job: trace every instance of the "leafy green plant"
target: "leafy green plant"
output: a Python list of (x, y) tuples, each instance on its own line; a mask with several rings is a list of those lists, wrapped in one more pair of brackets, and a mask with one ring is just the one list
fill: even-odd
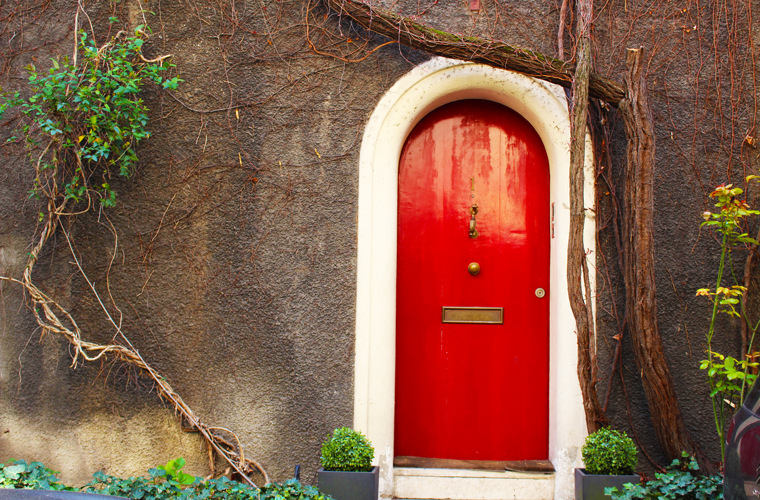
[(684, 460), (674, 460), (665, 473), (656, 473), (654, 480), (639, 484), (626, 484), (622, 492), (615, 488), (605, 488), (605, 494), (610, 495), (613, 500), (633, 500), (637, 499), (650, 500), (662, 499), (667, 500), (716, 500), (723, 499), (722, 477), (717, 475), (713, 476), (702, 476), (698, 475), (699, 466), (695, 458), (683, 452)]
[(184, 473), (182, 470), (186, 462), (182, 457), (170, 461), (164, 466), (158, 466), (157, 470), (164, 473), (163, 475), (168, 479), (173, 479), (182, 485), (187, 485), (192, 484), (195, 480), (194, 476)]
[(5, 464), (0, 464), (0, 489), (33, 489), (63, 491), (61, 490), (75, 491), (75, 488), (68, 487), (62, 484), (57, 477), (58, 472), (52, 470), (46, 467), (40, 462), (34, 462), (28, 463), (23, 460), (12, 460)]
[(700, 369), (708, 369), (708, 376), (712, 381), (710, 396), (713, 397), (719, 395), (723, 397), (723, 403), (727, 402), (734, 408), (738, 405), (733, 402), (743, 403), (746, 384), (751, 385), (758, 376), (747, 371), (751, 367), (757, 367), (759, 363), (746, 360), (738, 360), (730, 356), (725, 356), (716, 352), (712, 352), (712, 364), (707, 360), (703, 360), (700, 365)]
[(321, 452), (321, 463), (325, 470), (340, 471), (370, 471), (372, 467), (371, 462), (374, 457), (374, 449), (369, 441), (362, 433), (343, 426), (333, 431), (322, 445)]
[[(704, 288), (697, 290), (696, 295), (708, 297), (712, 303), (711, 319), (706, 337), (707, 359), (701, 361), (700, 368), (707, 371), (707, 375), (715, 425), (721, 449), (721, 460), (725, 461), (725, 427), (727, 419), (735, 408), (743, 404), (746, 388), (754, 382), (757, 376), (749, 372), (749, 367), (756, 367), (757, 363), (724, 355), (714, 351), (712, 346), (718, 314), (723, 313), (746, 322), (751, 334), (748, 344), (748, 352), (752, 352), (752, 347), (760, 322), (754, 323), (750, 322), (741, 299), (746, 291), (745, 287), (740, 285), (733, 267), (731, 251), (743, 245), (758, 244), (743, 229), (744, 219), (760, 213), (751, 209), (745, 200), (739, 199), (744, 190), (730, 184), (718, 186), (710, 195), (716, 202), (717, 212), (704, 212), (702, 226), (713, 228), (720, 237), (721, 251), (715, 289)], [(736, 284), (728, 286), (723, 285), (724, 277), (728, 274)], [(747, 181), (756, 180), (759, 176), (748, 176)]]
[(260, 490), (260, 500), (283, 500), (287, 499), (302, 500), (332, 500), (330, 496), (322, 493), (312, 486), (305, 486), (295, 479), (291, 479), (281, 484), (275, 483), (271, 483)]
[(83, 491), (131, 498), (135, 500), (165, 500), (169, 499), (186, 500), (332, 500), (329, 496), (322, 494), (315, 488), (303, 485), (294, 478), (283, 483), (271, 483), (259, 489), (231, 480), (226, 477), (204, 480), (185, 473), (181, 470), (185, 464), (185, 459), (179, 458), (168, 462), (165, 466), (150, 469), (148, 477), (142, 477), (123, 479), (98, 472), (94, 474), (94, 480), (83, 487)]
[(255, 488), (248, 485), (231, 480), (223, 476), (218, 478), (200, 481), (189, 488), (185, 489), (182, 498), (187, 500), (196, 499), (200, 500), (205, 499), (228, 500), (258, 500), (261, 490)]
[(86, 492), (96, 493), (133, 498), (137, 500), (157, 500), (175, 497), (183, 497), (194, 492), (194, 489), (186, 490), (187, 487), (201, 480), (182, 471), (186, 461), (182, 458), (171, 460), (165, 465), (150, 469), (148, 477), (132, 477), (125, 479), (109, 475), (99, 471), (93, 474), (94, 479), (81, 489)]
[(110, 183), (113, 172), (128, 178), (133, 174), (137, 158), (135, 148), (140, 141), (149, 137), (147, 109), (138, 96), (146, 81), (151, 81), (165, 89), (175, 89), (181, 80), (177, 77), (163, 78), (160, 73), (173, 65), (163, 62), (165, 57), (147, 61), (142, 54), (142, 48), (149, 31), (145, 26), (138, 26), (132, 35), (122, 31), (100, 48), (84, 31), (80, 32), (77, 50), (72, 58), (53, 59), (49, 72), (40, 72), (33, 64), (27, 67), (32, 95), (24, 100), (19, 92), (0, 96), (0, 116), (10, 107), (19, 106), (22, 122), (20, 129), (37, 174), (30, 195), (55, 201), (58, 214), (69, 199), (75, 202), (86, 201), (90, 207), (94, 196), (103, 207), (114, 206), (116, 194)]
[(638, 461), (637, 449), (633, 441), (623, 432), (619, 432), (608, 427), (600, 429), (588, 436), (582, 449), (582, 455), (586, 470), (588, 474), (603, 475), (620, 475), (633, 474)]
[[(322, 493), (312, 486), (303, 485), (294, 478), (282, 483), (271, 483), (260, 489), (223, 477), (207, 480), (187, 474), (182, 471), (186, 461), (182, 458), (170, 460), (166, 465), (150, 469), (147, 477), (132, 477), (125, 479), (99, 472), (93, 474), (93, 480), (81, 488), (83, 492), (125, 497), (139, 500), (333, 500), (330, 496)], [(56, 476), (57, 472), (51, 470), (38, 461), (28, 464), (22, 460), (12, 460), (5, 464), (0, 464), (0, 489), (16, 488), (27, 489), (78, 491), (61, 483)]]

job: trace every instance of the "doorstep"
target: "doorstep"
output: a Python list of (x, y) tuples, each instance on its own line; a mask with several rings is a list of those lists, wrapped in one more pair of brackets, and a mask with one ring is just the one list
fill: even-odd
[(555, 473), (541, 474), (507, 471), (440, 468), (394, 467), (394, 499), (415, 500), (437, 500), (553, 500)]

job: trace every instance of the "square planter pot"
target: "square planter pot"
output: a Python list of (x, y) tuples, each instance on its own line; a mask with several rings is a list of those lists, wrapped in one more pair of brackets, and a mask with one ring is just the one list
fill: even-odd
[(376, 465), (371, 471), (365, 472), (327, 471), (321, 468), (318, 471), (318, 489), (322, 492), (330, 495), (336, 500), (378, 500), (379, 469)]
[(575, 500), (610, 500), (611, 497), (604, 494), (605, 488), (616, 486), (621, 492), (623, 489), (623, 485), (627, 483), (639, 483), (641, 478), (637, 475), (596, 475), (586, 474), (585, 469), (575, 468)]

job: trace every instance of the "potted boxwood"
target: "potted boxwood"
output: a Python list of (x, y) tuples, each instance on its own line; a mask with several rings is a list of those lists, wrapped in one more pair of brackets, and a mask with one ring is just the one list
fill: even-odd
[(372, 467), (371, 462), (374, 457), (374, 448), (366, 437), (362, 433), (346, 427), (335, 429), (322, 445), (321, 452), (321, 467), (318, 471), (318, 489), (322, 492), (330, 495), (336, 500), (378, 500), (378, 467)]
[(607, 428), (603, 428), (588, 436), (582, 449), (582, 453), (585, 469), (575, 469), (575, 500), (607, 500), (611, 497), (604, 494), (604, 490), (614, 486), (622, 490), (625, 483), (638, 483), (641, 478), (634, 472), (638, 461), (637, 449), (633, 441), (624, 433)]

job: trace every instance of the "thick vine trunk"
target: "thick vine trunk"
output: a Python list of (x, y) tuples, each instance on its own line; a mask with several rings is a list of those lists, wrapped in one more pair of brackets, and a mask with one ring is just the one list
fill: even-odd
[[(573, 85), (575, 69), (570, 63), (536, 52), (509, 45), (503, 42), (453, 34), (433, 29), (391, 12), (374, 8), (359, 0), (325, 0), (330, 8), (341, 15), (345, 15), (369, 30), (386, 36), (410, 47), (420, 49), (436, 55), (457, 59), (477, 62), (514, 71), (554, 83), (569, 89)], [(588, 78), (589, 95), (607, 102), (613, 106), (617, 106), (619, 101), (625, 97), (625, 90), (623, 84), (600, 75), (589, 73)]]
[(568, 291), (572, 310), (575, 318), (578, 350), (577, 372), (581, 388), (588, 432), (592, 433), (608, 423), (598, 398), (596, 387), (597, 382), (594, 336), (594, 323), (590, 300), (590, 290), (587, 258), (583, 241), (586, 213), (584, 203), (584, 175), (586, 126), (588, 111), (589, 78), (591, 71), (591, 49), (590, 30), (593, 8), (593, 0), (578, 0), (577, 37), (577, 66), (573, 85), (571, 113), (570, 188), (570, 218), (567, 277)]
[(636, 360), (641, 376), (655, 433), (663, 452), (670, 460), (680, 458), (682, 451), (697, 455), (704, 471), (712, 468), (686, 430), (673, 382), (665, 357), (657, 322), (653, 229), (654, 195), (655, 140), (651, 112), (648, 104), (642, 58), (643, 49), (629, 49), (627, 53), (626, 97), (619, 105), (628, 141), (624, 197), (625, 214), (623, 223), (624, 269), (628, 317), (627, 323)]

